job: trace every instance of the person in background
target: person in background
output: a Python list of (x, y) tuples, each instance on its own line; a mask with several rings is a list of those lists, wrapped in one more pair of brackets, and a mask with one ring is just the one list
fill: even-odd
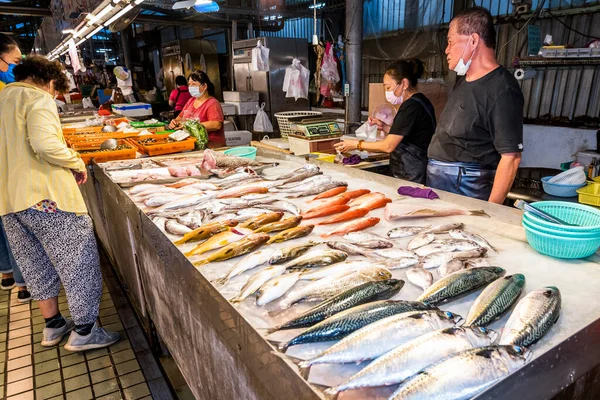
[(184, 121), (190, 119), (198, 119), (208, 132), (209, 139), (208, 146), (210, 148), (220, 147), (226, 144), (223, 126), (224, 116), (222, 108), (218, 100), (214, 97), (215, 93), (214, 85), (210, 80), (206, 73), (202, 71), (196, 71), (191, 73), (188, 79), (188, 88), (189, 92), (192, 97), (185, 106), (179, 116), (171, 121), (168, 129), (180, 129)]
[(368, 142), (352, 140), (346, 140), (336, 144), (334, 148), (342, 152), (356, 149), (377, 152), (390, 153), (390, 168), (394, 177), (424, 184), (426, 179), (427, 160), (427, 150), (435, 130), (436, 122), (434, 108), (430, 101), (416, 88), (419, 78), (423, 75), (424, 67), (420, 60), (400, 60), (390, 65), (384, 75), (383, 82), (387, 101), (395, 105), (400, 105), (392, 124), (388, 125), (376, 118), (369, 118), (369, 123), (376, 125), (388, 136), (382, 141)]
[[(58, 345), (64, 336), (71, 333), (65, 348), (69, 351), (82, 351), (109, 346), (119, 340), (119, 333), (108, 333), (97, 325), (102, 288), (102, 278), (93, 226), (78, 186), (87, 180), (86, 167), (77, 152), (67, 147), (61, 132), (61, 126), (54, 99), (55, 94), (68, 92), (69, 83), (60, 63), (36, 55), (25, 59), (14, 70), (16, 82), (9, 85), (0, 93), (0, 192), (7, 194), (0, 197), (0, 214), (14, 257), (24, 276), (46, 322), (41, 343), (42, 347)], [(61, 284), (65, 287), (68, 305), (72, 318), (64, 318), (59, 311), (58, 300)]]
[(460, 13), (451, 21), (446, 52), (449, 67), (460, 76), (442, 113), (428, 153), (430, 159), (427, 174), (427, 186), (499, 204), (503, 203), (512, 185), (520, 163), (523, 146), (523, 115), (524, 99), (518, 83), (511, 73), (497, 63), (495, 54), (496, 36), (492, 17), (489, 11), (481, 7), (474, 7)]
[(172, 91), (169, 98), (169, 104), (174, 110), (174, 117), (177, 118), (185, 106), (192, 97), (188, 90), (187, 82), (184, 76), (177, 76), (175, 81), (177, 88)]
[[(27, 289), (26, 285), (20, 270), (14, 259), (12, 252), (8, 243), (2, 222), (0, 220), (0, 272), (2, 276), (0, 283), (1, 290), (9, 290), (16, 286), (18, 289), (18, 301), (23, 303), (31, 301), (31, 295)], [(0, 33), (0, 92), (7, 84), (15, 81), (14, 74), (14, 69), (21, 61), (22, 55), (17, 43), (13, 39), (6, 35)]]

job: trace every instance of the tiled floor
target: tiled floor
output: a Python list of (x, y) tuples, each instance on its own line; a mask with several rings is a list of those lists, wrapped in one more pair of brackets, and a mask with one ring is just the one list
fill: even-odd
[[(108, 330), (121, 332), (121, 340), (110, 348), (72, 354), (63, 348), (66, 338), (58, 347), (48, 348), (40, 346), (44, 321), (35, 303), (22, 305), (17, 300), (16, 289), (10, 292), (0, 291), (0, 398), (11, 400), (71, 399), (75, 400), (98, 399), (174, 399), (172, 393), (154, 357), (131, 309), (110, 271), (104, 268), (105, 283), (100, 309), (100, 322)], [(65, 296), (63, 291), (58, 299), (61, 312), (65, 317), (69, 315)]]

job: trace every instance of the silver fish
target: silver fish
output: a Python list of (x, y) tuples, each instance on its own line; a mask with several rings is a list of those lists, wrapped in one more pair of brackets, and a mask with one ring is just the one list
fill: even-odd
[(291, 183), (284, 186), (274, 188), (271, 190), (272, 192), (287, 193), (291, 193), (302, 192), (319, 185), (331, 182), (331, 177), (324, 175), (317, 175), (319, 176), (314, 176), (303, 181)]
[(444, 359), (423, 369), (404, 382), (388, 400), (465, 400), (470, 399), (479, 393), (485, 390), (525, 365), (531, 357), (531, 352), (527, 349), (515, 346), (491, 346), (467, 350)]
[(157, 207), (161, 206), (181, 197), (183, 197), (181, 195), (173, 194), (159, 194), (146, 198), (144, 201), (144, 205), (147, 207)]
[(271, 279), (278, 276), (282, 275), (285, 271), (285, 267), (282, 265), (272, 265), (264, 269), (253, 275), (240, 291), (240, 293), (229, 301), (235, 304), (241, 302), (254, 293), (265, 283)]
[(372, 252), (381, 257), (393, 259), (414, 258), (418, 258), (418, 256), (413, 252), (405, 250), (393, 248), (388, 249), (379, 249)]
[(139, 185), (133, 186), (133, 187), (129, 189), (129, 194), (134, 195), (141, 193), (147, 190), (160, 187), (165, 187), (161, 185), (151, 184), (141, 184)]
[(199, 210), (194, 210), (187, 214), (176, 218), (179, 223), (186, 226), (191, 229), (195, 229), (201, 226), (203, 222), (206, 217), (205, 213)]
[(261, 178), (257, 176), (252, 177), (240, 180), (228, 182), (229, 183), (220, 183), (219, 185), (220, 189), (224, 190), (228, 190), (233, 188), (239, 186), (247, 184), (252, 184), (263, 180)]
[(561, 295), (559, 289), (555, 287), (545, 287), (544, 289), (531, 292), (521, 299), (513, 311), (504, 328), (499, 343), (502, 345), (508, 345), (529, 346), (534, 343), (542, 337), (549, 331), (559, 318), (561, 307)]
[(301, 272), (293, 272), (272, 278), (259, 288), (256, 304), (258, 306), (263, 306), (279, 298), (292, 288), (299, 279)]
[(282, 200), (278, 200), (273, 203), (269, 204), (262, 204), (262, 208), (264, 208), (272, 211), (276, 211), (287, 212), (299, 217), (300, 213), (301, 213), (297, 206), (292, 203), (288, 201)]
[(305, 170), (283, 181), (282, 185), (279, 186), (283, 186), (290, 183), (304, 181), (309, 178), (322, 174), (323, 173), (319, 170), (311, 169), (305, 169)]
[(276, 251), (273, 255), (269, 261), (270, 264), (282, 264), (294, 259), (300, 256), (305, 253), (310, 249), (320, 244), (319, 242), (310, 241), (300, 245), (296, 245), (283, 248)]
[(274, 180), (283, 180), (288, 179), (292, 177), (305, 171), (309, 171), (310, 170), (314, 171), (318, 171), (320, 170), (318, 166), (314, 164), (305, 164), (303, 166), (292, 171), (278, 176), (273, 178), (269, 178), (269, 179)]
[(422, 233), (435, 233), (437, 234), (448, 233), (450, 230), (461, 229), (464, 227), (464, 223), (444, 223), (446, 224), (442, 224), (434, 226), (429, 229), (426, 230)]
[(521, 274), (510, 275), (498, 279), (486, 287), (473, 303), (469, 311), (465, 324), (468, 326), (485, 326), (499, 318), (512, 307), (519, 297), (525, 285), (525, 276)]
[[(350, 262), (337, 263), (326, 267), (313, 270), (309, 270), (301, 274), (300, 279), (305, 280), (316, 280), (328, 277), (329, 276), (338, 275), (344, 273), (351, 273), (359, 270), (364, 268), (371, 267), (374, 265), (372, 261), (348, 261)], [(379, 265), (380, 267), (385, 268), (385, 265)]]
[(344, 261), (348, 256), (348, 254), (342, 251), (336, 250), (313, 250), (283, 265), (288, 269), (309, 268), (322, 267)]
[(357, 255), (366, 256), (370, 255), (368, 251), (352, 243), (343, 242), (337, 241), (330, 241), (325, 243), (330, 248), (343, 251), (350, 255)]
[(199, 204), (203, 201), (211, 198), (212, 194), (205, 193), (203, 194), (197, 194), (185, 195), (155, 209), (147, 211), (150, 213), (159, 213), (163, 211), (168, 211), (170, 210), (183, 208)]
[(398, 347), (376, 359), (362, 370), (341, 384), (325, 391), (326, 394), (334, 395), (342, 391), (366, 387), (384, 386), (396, 384), (402, 382), (426, 367), (454, 354), (474, 348), (491, 346), (497, 336), (496, 332), (480, 327), (467, 328), (461, 327), (452, 327), (427, 333)]
[(448, 246), (452, 246), (458, 251), (463, 251), (474, 250), (482, 246), (473, 241), (469, 240), (457, 239), (439, 239), (434, 241), (430, 244), (436, 244)]
[(166, 222), (168, 221), (167, 218), (161, 217), (156, 217), (152, 220), (162, 232), (166, 233)]
[(384, 239), (382, 240), (370, 240), (359, 243), (357, 243), (358, 246), (369, 249), (381, 249), (390, 248), (394, 246), (393, 242)]
[(463, 318), (448, 311), (431, 310), (429, 311), (417, 311), (400, 314), (385, 318), (368, 325), (350, 334), (314, 358), (300, 363), (301, 368), (305, 368), (316, 364), (329, 363), (356, 363), (377, 358), (391, 350), (424, 334), (437, 330), (452, 327)]
[(471, 258), (473, 259), (468, 259), (464, 261), (465, 267), (468, 268), (487, 267), (491, 266), (491, 265), (487, 259), (483, 258)]
[(454, 259), (461, 259), (476, 258), (486, 255), (487, 250), (483, 248), (473, 250), (458, 252), (443, 252), (433, 253), (429, 255), (422, 258), (421, 262), (423, 267), (429, 269), (436, 268), (445, 263)]
[(387, 236), (392, 239), (399, 238), (404, 238), (417, 235), (428, 229), (431, 226), (405, 226), (392, 229), (387, 233)]
[(165, 223), (165, 227), (166, 231), (170, 233), (175, 235), (182, 236), (192, 231), (191, 229), (186, 226), (181, 224), (174, 220), (169, 220)]
[(402, 269), (414, 266), (418, 264), (419, 263), (419, 259), (417, 258), (407, 257), (408, 258), (390, 259), (386, 260), (386, 264), (388, 269), (392, 270), (397, 269)]
[(425, 234), (420, 234), (409, 242), (406, 249), (411, 250), (411, 251), (427, 245), (434, 241), (436, 236), (432, 233), (423, 233)]
[(255, 194), (250, 194), (242, 196), (241, 195), (241, 199), (249, 201), (253, 201), (265, 199), (273, 197), (272, 196), (272, 194), (266, 193), (263, 194), (259, 193), (253, 193)]
[(373, 241), (386, 240), (384, 237), (372, 233), (366, 232), (352, 232), (344, 235), (344, 239), (352, 243), (359, 245), (363, 242)]
[(453, 259), (439, 266), (437, 270), (440, 277), (445, 277), (451, 274), (452, 273), (456, 272), (465, 268), (464, 262), (461, 260), (457, 259)]
[(295, 198), (315, 195), (319, 194), (331, 189), (342, 186), (348, 186), (347, 182), (341, 181), (331, 181), (333, 182), (318, 184), (320, 185), (315, 185), (310, 188), (300, 192), (296, 192), (288, 195), (287, 197), (291, 198)]
[(420, 267), (410, 268), (406, 273), (406, 276), (409, 282), (423, 289), (424, 290), (431, 286), (433, 282), (433, 275), (428, 271)]
[(216, 280), (216, 282), (223, 285), (227, 283), (230, 279), (247, 271), (254, 268), (264, 264), (269, 261), (269, 260), (275, 251), (274, 249), (264, 249), (262, 250), (256, 251), (246, 256), (236, 263), (223, 278)]
[(480, 246), (485, 248), (489, 250), (497, 251), (493, 246), (482, 237), (480, 235), (468, 232), (458, 229), (454, 229), (449, 231), (450, 236), (457, 239), (463, 239), (472, 241), (476, 243)]
[(456, 250), (456, 246), (452, 244), (436, 244), (433, 243), (420, 247), (414, 250), (415, 254), (416, 254), (420, 257), (424, 257), (434, 253), (443, 252), (452, 252)]

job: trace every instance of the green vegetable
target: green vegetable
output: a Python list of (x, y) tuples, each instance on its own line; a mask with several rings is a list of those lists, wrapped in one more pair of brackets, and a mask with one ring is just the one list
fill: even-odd
[(184, 129), (192, 136), (196, 138), (196, 149), (204, 149), (208, 142), (208, 133), (205, 127), (196, 120), (190, 120), (186, 121), (183, 125)]

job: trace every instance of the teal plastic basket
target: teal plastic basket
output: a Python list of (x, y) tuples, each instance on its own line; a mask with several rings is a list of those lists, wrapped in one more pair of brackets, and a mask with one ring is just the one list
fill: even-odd
[(559, 237), (572, 238), (579, 238), (584, 239), (591, 238), (596, 238), (600, 239), (600, 231), (582, 232), (574, 232), (557, 230), (550, 228), (542, 226), (530, 220), (525, 216), (524, 216), (522, 220), (522, 224), (524, 227), (528, 227), (545, 234), (552, 235)]
[(243, 146), (241, 147), (237, 147), (229, 149), (224, 151), (224, 154), (232, 156), (242, 157), (244, 158), (255, 159), (256, 157), (257, 150), (255, 147), (249, 146)]
[(575, 203), (556, 201), (543, 201), (530, 204), (534, 207), (566, 222), (578, 226), (569, 226), (552, 223), (538, 217), (528, 212), (524, 212), (524, 217), (533, 222), (544, 227), (560, 231), (575, 232), (600, 232), (600, 211), (596, 208)]
[(543, 233), (528, 226), (524, 225), (527, 240), (531, 247), (540, 253), (554, 258), (569, 259), (579, 259), (588, 257), (594, 254), (600, 247), (600, 238), (577, 238), (559, 237)]

